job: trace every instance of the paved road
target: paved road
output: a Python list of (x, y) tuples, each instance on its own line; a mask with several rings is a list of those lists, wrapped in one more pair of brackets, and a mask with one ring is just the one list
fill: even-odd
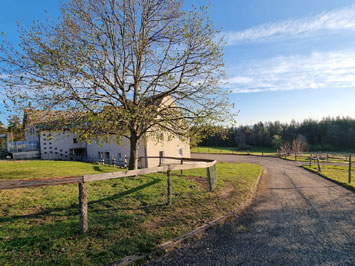
[(355, 265), (355, 194), (337, 185), (299, 167), (297, 162), (290, 162), (274, 158), (270, 158), (229, 155), (200, 155), (196, 157), (213, 158), (220, 161), (233, 162), (249, 162), (263, 165), (268, 169), (268, 175), (262, 180), (256, 199), (241, 215), (232, 221), (221, 226), (210, 230), (204, 237), (170, 253), (156, 261), (151, 261), (148, 265), (273, 265)]

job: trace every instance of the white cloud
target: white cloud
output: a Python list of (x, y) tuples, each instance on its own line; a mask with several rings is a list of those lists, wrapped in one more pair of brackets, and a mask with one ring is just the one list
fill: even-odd
[(267, 23), (241, 31), (233, 32), (226, 32), (225, 36), (228, 45), (239, 44), (245, 42), (250, 42), (271, 40), (288, 37), (298, 38), (301, 37), (305, 37), (316, 33), (328, 31), (351, 30), (355, 30), (355, 6), (351, 6), (345, 8), (321, 13), (315, 16), (297, 19), (291, 19), (275, 23)]
[(246, 93), (272, 91), (283, 91), (307, 89), (336, 88), (355, 88), (355, 50), (346, 50), (346, 51), (319, 53), (314, 53), (310, 55), (279, 57), (261, 61), (255, 61), (240, 65), (232, 69), (234, 74), (227, 82), (226, 87), (232, 90), (233, 93)]

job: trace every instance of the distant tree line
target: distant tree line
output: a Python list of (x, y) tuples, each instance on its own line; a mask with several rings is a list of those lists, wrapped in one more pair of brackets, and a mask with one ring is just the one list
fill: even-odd
[(278, 148), (284, 143), (291, 143), (297, 139), (302, 139), (302, 141), (307, 143), (309, 150), (320, 151), (355, 150), (355, 119), (348, 117), (326, 118), (320, 121), (308, 119), (300, 123), (293, 121), (291, 123), (269, 122), (260, 122), (251, 126), (243, 126), (227, 128), (220, 128), (219, 133), (213, 136), (209, 136), (203, 139), (199, 145), (206, 146), (239, 147), (241, 149), (248, 149), (254, 146), (263, 147), (273, 147)]
[(7, 134), (10, 136), (10, 140), (13, 141), (17, 141), (24, 140), (25, 137), (24, 126), (21, 119), (18, 116), (14, 115), (8, 119), (8, 124), (7, 126), (0, 121), (0, 135), (3, 134)]

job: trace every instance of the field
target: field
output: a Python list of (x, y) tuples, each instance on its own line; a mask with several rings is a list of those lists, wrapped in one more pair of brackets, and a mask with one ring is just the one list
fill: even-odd
[[(24, 189), (0, 190), (0, 265), (20, 264), (27, 265), (51, 265), (55, 264), (96, 265), (106, 264), (136, 253), (148, 252), (160, 243), (187, 232), (228, 212), (243, 202), (262, 170), (260, 166), (248, 164), (240, 164), (218, 163), (217, 168), (218, 181), (215, 192), (208, 192), (206, 169), (184, 171), (184, 176), (172, 175), (173, 202), (171, 206), (166, 205), (167, 178), (165, 173), (157, 173), (138, 177), (124, 178), (88, 183), (87, 187), (89, 200), (89, 231), (85, 234), (79, 234), (78, 185), (66, 185)], [(111, 172), (112, 168), (83, 163), (63, 162), (28, 161), (20, 163), (0, 162), (1, 178), (19, 178), (52, 177), (62, 175), (73, 175), (106, 172)]]
[(191, 152), (196, 153), (226, 153), (235, 154), (248, 155), (246, 154), (255, 155), (262, 155), (264, 152), (264, 156), (272, 156), (276, 155), (276, 153), (275, 149), (271, 148), (254, 147), (249, 150), (239, 150), (238, 148), (234, 147), (205, 147), (199, 146), (201, 147), (193, 147), (191, 148)]

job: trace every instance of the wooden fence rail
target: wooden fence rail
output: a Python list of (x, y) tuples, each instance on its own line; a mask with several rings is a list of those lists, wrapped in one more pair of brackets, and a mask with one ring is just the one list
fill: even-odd
[[(197, 159), (176, 157), (163, 157), (166, 159), (178, 160), (178, 163), (174, 164), (169, 164), (151, 168), (123, 171), (109, 173), (77, 176), (53, 178), (24, 180), (0, 180), (0, 190), (3, 189), (28, 188), (33, 187), (59, 185), (72, 184), (79, 183), (79, 199), (80, 221), (80, 231), (84, 233), (88, 230), (88, 202), (86, 188), (86, 182), (107, 180), (112, 179), (142, 175), (159, 172), (167, 172), (168, 180), (168, 204), (171, 204), (171, 197), (172, 193), (171, 182), (171, 171), (176, 170), (184, 170), (191, 169), (206, 168), (209, 186), (209, 190), (213, 192), (217, 177), (216, 174), (216, 160)], [(183, 164), (184, 161), (193, 162), (188, 164)], [(149, 158), (156, 158), (154, 157), (146, 157)]]

